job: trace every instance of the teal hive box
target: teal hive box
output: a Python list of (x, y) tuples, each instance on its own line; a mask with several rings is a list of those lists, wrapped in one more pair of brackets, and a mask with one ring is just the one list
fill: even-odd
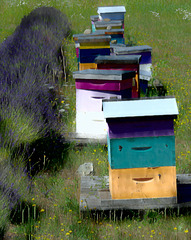
[(139, 168), (149, 167), (153, 168), (154, 167), (171, 166), (175, 166), (175, 136), (162, 136), (160, 137), (152, 137), (134, 138), (130, 138), (112, 139), (108, 138), (108, 158), (111, 169)]

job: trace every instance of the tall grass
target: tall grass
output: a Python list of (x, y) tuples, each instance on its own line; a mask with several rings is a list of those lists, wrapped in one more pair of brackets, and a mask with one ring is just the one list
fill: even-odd
[[(43, 134), (45, 125), (38, 113), (42, 111), (44, 104), (40, 104), (45, 100), (46, 106), (57, 106), (63, 110), (65, 118), (60, 120), (62, 124), (66, 123), (63, 133), (75, 131), (75, 88), (71, 73), (77, 69), (74, 44), (71, 38), (64, 38), (59, 44), (63, 44), (62, 48), (66, 57), (66, 66), (67, 78), (60, 82), (59, 90), (64, 97), (60, 100), (46, 88), (41, 88), (42, 82), (46, 81), (44, 74), (36, 76), (33, 72), (26, 72), (22, 77), (24, 84), (21, 93), (25, 100), (29, 100), (25, 106), (17, 93), (18, 85), (16, 84), (14, 89), (9, 89), (12, 97), (5, 100), (11, 105), (0, 108), (1, 118), (0, 127), (1, 131), (0, 140), (1, 145), (0, 156), (0, 166), (4, 173), (0, 178), (0, 188), (6, 188), (6, 193), (0, 199), (0, 236), (10, 236), (14, 239), (140, 239), (191, 239), (191, 222), (190, 211), (182, 210), (179, 215), (176, 211), (169, 210), (166, 215), (164, 211), (148, 211), (141, 220), (136, 211), (124, 213), (124, 218), (110, 219), (107, 214), (100, 215), (96, 212), (83, 218), (79, 212), (80, 179), (76, 172), (81, 163), (88, 162), (94, 162), (94, 174), (100, 176), (108, 175), (107, 154), (107, 148), (98, 144), (83, 147), (72, 144), (67, 147), (68, 153), (63, 151), (64, 147), (60, 138), (47, 139)], [(176, 96), (180, 114), (175, 122), (176, 154), (177, 173), (191, 173), (190, 131), (191, 109), (190, 88), (191, 72), (190, 67), (191, 61), (190, 57), (191, 47), (190, 42), (191, 30), (190, 25), (191, 21), (190, 17), (191, 9), (189, 0), (179, 1), (152, 0), (140, 1), (135, 0), (129, 1), (96, 1), (86, 0), (82, 1), (48, 0), (40, 1), (36, 0), (30, 1), (2, 0), (0, 11), (0, 41), (2, 45), (11, 40), (10, 36), (21, 22), (22, 18), (36, 8), (43, 5), (54, 7), (67, 15), (71, 23), (72, 33), (83, 33), (85, 29), (91, 28), (90, 15), (97, 15), (97, 6), (114, 5), (122, 5), (126, 6), (125, 23), (125, 39), (135, 42), (139, 45), (149, 45), (153, 48), (152, 55), (154, 77), (162, 82), (167, 89), (167, 94)], [(13, 155), (12, 147), (34, 142), (38, 143), (34, 146), (32, 143), (26, 162), (23, 166), (23, 158), (27, 156), (15, 154), (19, 149), (15, 147)], [(33, 163), (41, 160), (43, 170), (32, 176), (33, 168)], [(39, 36), (50, 37), (52, 42), (55, 36), (45, 29), (41, 33), (35, 28)], [(51, 113), (47, 112), (47, 130), (54, 121), (54, 117), (50, 120)], [(51, 150), (46, 153), (42, 149), (47, 144)], [(38, 149), (40, 156), (33, 153), (34, 148)], [(6, 91), (8, 86), (4, 85), (0, 92)], [(3, 51), (0, 57), (7, 56), (7, 51)], [(40, 76), (40, 81), (33, 84), (33, 79), (38, 80)], [(42, 99), (42, 93), (49, 97)], [(34, 111), (28, 111), (30, 105)], [(13, 65), (17, 63), (17, 57), (14, 63), (11, 59)], [(36, 91), (38, 97), (33, 98)], [(50, 168), (46, 166), (51, 162)], [(38, 56), (38, 51), (33, 50)], [(16, 73), (12, 70), (12, 76)], [(14, 165), (19, 164), (17, 169)], [(22, 65), (18, 68), (22, 70)], [(30, 169), (29, 174), (26, 169)], [(35, 108), (36, 104), (40, 105)]]

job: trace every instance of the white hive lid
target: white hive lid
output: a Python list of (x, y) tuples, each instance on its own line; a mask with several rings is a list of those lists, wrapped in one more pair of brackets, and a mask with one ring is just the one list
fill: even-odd
[(103, 7), (98, 7), (97, 13), (99, 14), (108, 13), (125, 13), (126, 11), (125, 6), (107, 6)]
[(154, 98), (147, 98), (132, 100), (121, 100), (117, 101), (103, 100), (103, 107), (104, 117), (107, 118), (117, 118), (132, 117), (136, 117), (167, 116), (175, 116), (179, 114), (177, 105), (176, 100), (174, 97), (158, 97)]

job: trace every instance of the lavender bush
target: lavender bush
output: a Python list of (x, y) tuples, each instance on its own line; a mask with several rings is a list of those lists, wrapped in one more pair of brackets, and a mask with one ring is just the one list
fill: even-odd
[[(52, 77), (53, 72), (61, 68), (62, 64), (58, 61), (61, 59), (61, 49), (62, 41), (70, 34), (70, 28), (66, 16), (57, 9), (50, 7), (42, 7), (36, 9), (22, 19), (21, 24), (16, 28), (15, 32), (2, 43), (0, 47), (0, 103), (1, 133), (6, 141), (5, 142), (8, 146), (13, 147), (23, 143), (30, 143), (41, 137), (46, 136), (51, 131), (57, 132), (60, 128), (58, 117), (58, 113), (56, 108), (55, 99), (59, 99), (55, 81)], [(53, 91), (48, 87), (52, 87)]]
[[(0, 46), (0, 145), (1, 149), (0, 156), (0, 208), (1, 212), (0, 221), (0, 231), (3, 232), (5, 228), (5, 223), (11, 212), (15, 209), (20, 202), (25, 200), (31, 190), (31, 169), (39, 159), (37, 150), (41, 147), (41, 153), (46, 154), (46, 150), (51, 146), (43, 145), (38, 143), (49, 138), (54, 143), (57, 141), (61, 143), (60, 131), (62, 127), (59, 120), (58, 115), (57, 103), (59, 100), (59, 91), (57, 91), (57, 80), (52, 74), (62, 70), (62, 59), (61, 48), (64, 38), (68, 37), (70, 33), (70, 26), (65, 15), (55, 8), (49, 7), (41, 7), (32, 11), (29, 15), (24, 17), (14, 33), (5, 40)], [(23, 167), (23, 157), (25, 163), (32, 159), (28, 168)]]

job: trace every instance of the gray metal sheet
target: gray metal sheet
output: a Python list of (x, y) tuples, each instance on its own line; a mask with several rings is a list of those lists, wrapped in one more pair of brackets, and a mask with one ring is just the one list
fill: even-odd
[(135, 76), (135, 72), (133, 71), (114, 70), (108, 70), (90, 69), (85, 69), (87, 70), (77, 71), (73, 72), (73, 78), (76, 79), (84, 79), (109, 80), (123, 80), (132, 78)]
[(152, 51), (152, 47), (151, 47), (147, 45), (142, 45), (140, 46), (124, 47), (117, 47), (115, 48), (114, 46), (114, 53), (118, 54), (117, 53), (123, 54), (130, 53), (136, 53), (143, 52)]
[(109, 55), (107, 56), (99, 56), (95, 58), (95, 63), (100, 64), (112, 63), (119, 64), (139, 64), (141, 57), (141, 55), (116, 55), (118, 56), (114, 55)]

